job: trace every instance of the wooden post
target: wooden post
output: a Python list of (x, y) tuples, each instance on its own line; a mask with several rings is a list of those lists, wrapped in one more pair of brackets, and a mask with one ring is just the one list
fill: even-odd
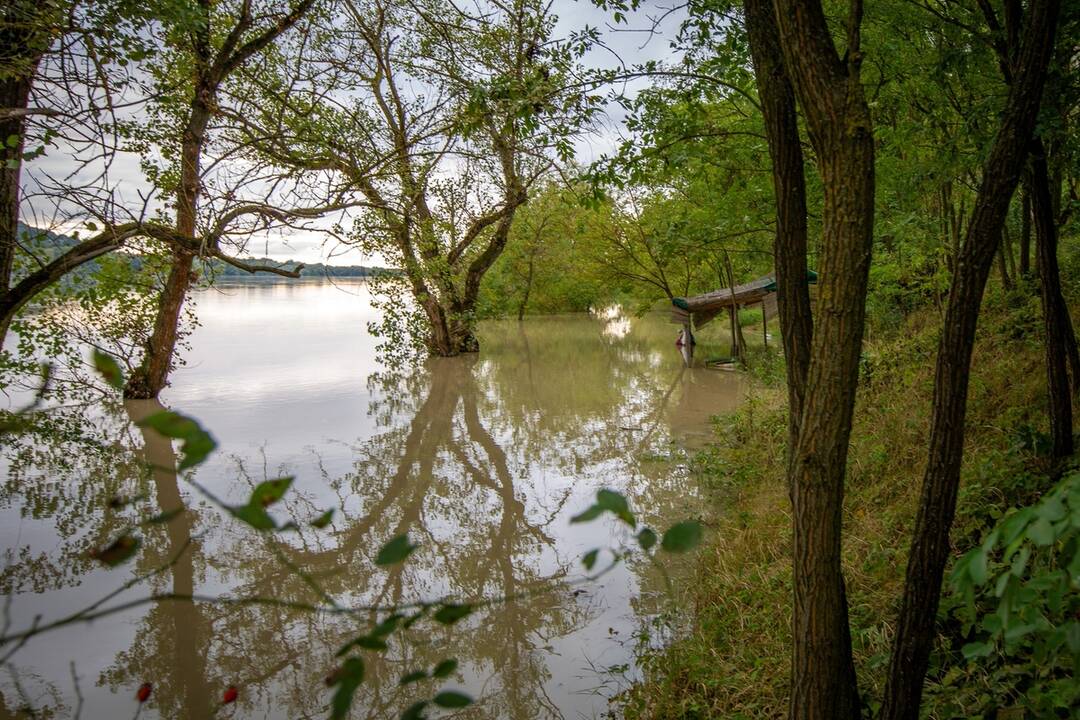
[(762, 317), (763, 339), (764, 346), (767, 350), (767, 315), (764, 297), (761, 302)]
[(681, 349), (685, 367), (692, 367), (693, 362), (694, 344), (694, 339), (689, 319), (683, 326), (682, 348)]

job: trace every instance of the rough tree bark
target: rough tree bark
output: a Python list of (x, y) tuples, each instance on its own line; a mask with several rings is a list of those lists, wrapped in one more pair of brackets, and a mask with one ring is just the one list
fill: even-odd
[[(218, 90), (229, 75), (295, 25), (314, 4), (314, 0), (300, 0), (275, 22), (245, 41), (254, 21), (250, 3), (244, 3), (233, 25), (225, 35), (218, 50), (214, 51), (211, 41), (211, 0), (198, 0), (202, 21), (191, 35), (197, 70), (187, 120), (181, 136), (180, 175), (176, 201), (176, 230), (178, 235), (195, 240), (201, 177), (200, 164), (208, 127), (216, 105)], [(194, 279), (193, 266), (195, 254), (192, 250), (174, 250), (169, 275), (159, 297), (158, 310), (154, 326), (145, 346), (142, 362), (130, 376), (124, 390), (125, 397), (132, 399), (156, 398), (167, 384), (174, 357), (183, 303)]]
[[(48, 45), (50, 24), (55, 8), (26, 0), (15, 0), (6, 4), (0, 19), (0, 46), (3, 50), (3, 58), (0, 67), (0, 109), (5, 111), (0, 117), (0, 291), (5, 293), (10, 288), (18, 241), (18, 229), (22, 159), (25, 144), (26, 114), (33, 81), (39, 63)], [(3, 323), (0, 327), (0, 347), (4, 340), (10, 323)]]
[[(134, 399), (156, 398), (167, 383), (179, 333), (180, 315), (183, 303), (194, 279), (193, 265), (195, 256), (192, 252), (174, 251), (168, 276), (161, 292), (154, 326), (145, 346), (142, 361), (129, 378), (124, 390), (124, 397)], [(205, 80), (199, 83), (193, 99), (187, 127), (183, 131), (180, 176), (176, 212), (176, 232), (183, 237), (195, 238), (200, 175), (200, 161), (210, 116), (210, 106), (216, 87), (207, 87)]]
[(928, 462), (923, 481), (894, 644), (881, 715), (884, 720), (918, 720), (922, 687), (934, 638), (943, 571), (950, 552), (949, 535), (954, 515), (962, 458), (970, 363), (981, 301), (1010, 202), (1023, 168), (1038, 113), (1048, 64), (1053, 48), (1061, 0), (1032, 0), (1021, 46), (1012, 65), (1012, 80), (998, 135), (983, 168), (981, 184), (953, 278), (937, 356)]
[(789, 485), (793, 503), (794, 645), (789, 717), (828, 720), (859, 718), (860, 706), (853, 660), (841, 555), (843, 489), (863, 334), (874, 215), (874, 147), (870, 113), (860, 80), (862, 0), (852, 0), (847, 20), (846, 49), (842, 58), (837, 52), (819, 0), (775, 0), (776, 15), (784, 60), (805, 118), (823, 185), (823, 231), (817, 318), (813, 330), (798, 437), (789, 468)]
[(778, 307), (786, 365), (788, 398), (788, 462), (797, 443), (799, 418), (802, 410), (813, 329), (807, 277), (807, 213), (803, 155), (799, 134), (794, 91), (784, 65), (778, 30), (771, 0), (744, 0), (746, 27), (771, 158), (777, 223), (774, 245), (775, 271), (777, 282)]
[[(20, 182), (24, 144), (25, 118), (20, 116), (0, 117), (0, 162), (3, 166), (0, 170), (0, 289), (6, 291), (10, 286), (18, 239), (18, 228), (20, 197)], [(29, 76), (0, 77), (0, 108), (26, 108), (31, 88), (31, 81)], [(9, 146), (6, 142), (8, 138), (17, 138), (17, 143)], [(0, 32), (0, 44), (4, 40)], [(0, 344), (4, 338), (0, 335)]]

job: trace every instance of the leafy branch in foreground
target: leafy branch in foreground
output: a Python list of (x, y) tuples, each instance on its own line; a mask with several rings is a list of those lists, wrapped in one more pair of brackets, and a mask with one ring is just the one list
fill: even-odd
[(1065, 477), (1036, 504), (1011, 511), (988, 533), (981, 544), (957, 560), (951, 579), (953, 587), (965, 602), (958, 612), (969, 642), (961, 648), (962, 655), (1001, 677), (1000, 682), (1024, 686), (1025, 703), (1029, 708), (1076, 707), (1080, 699), (1080, 689), (1075, 680), (1080, 668), (1080, 473), (1075, 472)]
[[(216, 508), (263, 535), (289, 572), (296, 574), (319, 595), (320, 603), (293, 602), (272, 597), (158, 593), (111, 604), (121, 594), (171, 568), (190, 546), (190, 540), (160, 566), (131, 578), (117, 589), (78, 611), (52, 621), (36, 618), (30, 628), (0, 636), (0, 647), (12, 645), (1, 662), (7, 662), (31, 637), (76, 624), (89, 622), (147, 604), (163, 602), (208, 603), (222, 605), (264, 605), (351, 617), (368, 626), (337, 651), (338, 665), (326, 678), (326, 685), (333, 689), (329, 705), (331, 719), (345, 718), (366, 676), (366, 653), (386, 653), (392, 637), (424, 622), (450, 627), (466, 619), (478, 609), (550, 592), (563, 582), (553, 577), (521, 593), (466, 601), (451, 597), (382, 606), (362, 606), (339, 603), (301, 568), (288, 561), (278, 548), (278, 534), (300, 529), (293, 520), (279, 524), (267, 510), (284, 499), (295, 479), (287, 476), (257, 483), (244, 504), (228, 504), (186, 474), (185, 479)], [(610, 513), (636, 532), (635, 541), (655, 564), (654, 547), (673, 553), (684, 552), (699, 544), (702, 526), (692, 520), (673, 525), (660, 537), (650, 528), (640, 527), (624, 495), (604, 488), (597, 493), (597, 502), (570, 521), (577, 524)], [(179, 442), (180, 457), (175, 467), (157, 468), (169, 472), (191, 470), (204, 462), (217, 447), (216, 441), (196, 420), (169, 409), (149, 415), (135, 424)], [(170, 522), (187, 510), (182, 507), (165, 509), (122, 531), (109, 543), (89, 553), (108, 568), (118, 567), (137, 556), (143, 541), (135, 532), (139, 527)], [(472, 705), (474, 699), (460, 691), (444, 687), (410, 705), (401, 716), (404, 720), (425, 718), (432, 709), (455, 710)], [(420, 547), (404, 532), (384, 542), (371, 559), (375, 566), (386, 568), (403, 563)], [(430, 668), (420, 668), (402, 675), (398, 684), (403, 687), (426, 681), (445, 681), (460, 667), (457, 659), (447, 657)], [(123, 370), (113, 357), (95, 349), (92, 358), (93, 368), (116, 390), (124, 388)], [(592, 573), (600, 550), (592, 550), (583, 559), (590, 574), (572, 581), (570, 585), (592, 582), (618, 564), (628, 552), (612, 552), (614, 560), (603, 569)], [(318, 530), (328, 527), (334, 514), (333, 508), (307, 523)], [(124, 507), (145, 500), (145, 496), (111, 499), (110, 507)], [(151, 695), (145, 683), (136, 695), (140, 707)], [(223, 701), (222, 706), (236, 700), (236, 689), (230, 686), (232, 700)], [(15, 423), (0, 430), (10, 433), (20, 425)], [(37, 411), (34, 405), (24, 413)]]
[[(632, 512), (625, 496), (615, 491), (606, 488), (598, 491), (596, 502), (581, 513), (571, 519), (570, 523), (580, 523), (592, 521), (605, 513), (610, 513), (633, 530), (638, 530), (637, 518)], [(660, 544), (661, 549), (670, 553), (685, 553), (699, 545), (703, 535), (702, 524), (692, 519), (674, 524), (664, 532)], [(636, 533), (635, 538), (642, 551), (648, 554), (657, 543), (658, 537), (655, 531), (647, 527), (643, 527)], [(597, 561), (600, 549), (589, 550), (582, 558), (582, 562), (586, 569), (591, 571)], [(614, 561), (618, 562), (624, 554), (613, 550)], [(650, 558), (655, 560), (650, 553)]]

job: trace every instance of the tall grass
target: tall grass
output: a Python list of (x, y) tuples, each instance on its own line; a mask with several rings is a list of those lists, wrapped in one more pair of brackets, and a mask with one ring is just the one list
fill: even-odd
[[(789, 669), (791, 598), (791, 521), (783, 467), (786, 427), (782, 361), (773, 357), (758, 371), (751, 401), (737, 412), (716, 420), (716, 443), (694, 461), (704, 485), (713, 489), (709, 541), (701, 556), (689, 607), (689, 628), (671, 645), (644, 658), (645, 680), (623, 696), (627, 718), (776, 718), (786, 714)], [(929, 310), (909, 317), (895, 333), (866, 343), (849, 458), (845, 500), (844, 563), (860, 689), (873, 711), (882, 690), (926, 453), (939, 317)], [(1032, 499), (1046, 483), (1036, 441), (1047, 428), (1039, 302), (1030, 292), (1008, 296), (995, 289), (986, 300), (973, 364), (962, 487), (953, 535), (955, 558), (970, 548), (1006, 508)], [(986, 704), (985, 679), (959, 656), (957, 639), (942, 635), (928, 680), (926, 711), (930, 717), (969, 717)], [(957, 687), (957, 677), (971, 686)], [(970, 703), (956, 700), (969, 693)]]

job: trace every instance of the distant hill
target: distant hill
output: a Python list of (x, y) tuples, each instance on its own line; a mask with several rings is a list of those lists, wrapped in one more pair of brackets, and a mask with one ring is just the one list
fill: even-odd
[[(51, 259), (74, 246), (78, 241), (71, 236), (37, 228), (19, 223), (19, 231), (21, 242), (36, 253), (43, 255)], [(395, 274), (399, 271), (375, 266), (349, 265), (336, 265), (320, 263), (306, 264), (301, 271), (301, 277), (367, 277), (380, 274)], [(248, 278), (253, 275), (215, 258), (207, 261), (213, 277)], [(293, 261), (282, 262), (268, 258), (242, 258), (246, 263), (276, 265), (293, 270), (300, 263)], [(90, 261), (81, 272), (89, 275), (97, 266), (96, 261)], [(136, 255), (130, 255), (133, 263), (140, 264), (140, 258)], [(260, 272), (259, 276), (274, 276)]]
[[(367, 277), (379, 274), (394, 273), (395, 271), (380, 267), (373, 267), (358, 265), (329, 265), (321, 263), (304, 264), (300, 272), (301, 277)], [(252, 277), (252, 274), (214, 258), (208, 262), (215, 277)], [(275, 265), (292, 271), (299, 263), (292, 261), (283, 262), (267, 258), (244, 258), (245, 262), (257, 265)], [(259, 273), (256, 275), (267, 275), (267, 273)]]

